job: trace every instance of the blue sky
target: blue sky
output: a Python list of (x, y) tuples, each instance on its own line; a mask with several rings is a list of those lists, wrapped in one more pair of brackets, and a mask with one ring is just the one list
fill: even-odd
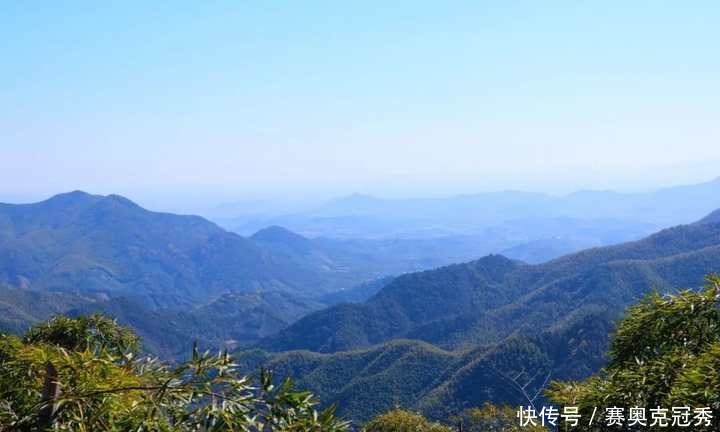
[(208, 1), (198, 2), (0, 2), (0, 196), (42, 195), (79, 188), (102, 193), (117, 192), (137, 197), (166, 196), (175, 199), (263, 197), (288, 198), (361, 192), (387, 196), (432, 195), (513, 188), (562, 192), (582, 188), (632, 189), (705, 180), (720, 174), (720, 2), (623, 1), (293, 2)]

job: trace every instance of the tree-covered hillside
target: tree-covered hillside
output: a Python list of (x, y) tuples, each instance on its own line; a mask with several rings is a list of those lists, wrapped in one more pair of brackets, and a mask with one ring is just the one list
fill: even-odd
[(358, 304), (343, 304), (306, 316), (294, 325), (263, 342), (261, 346), (280, 350), (295, 349), (307, 349), (324, 352), (330, 352), (366, 346), (403, 336), (421, 326), (479, 310), (495, 308), (513, 301), (519, 296), (521, 292), (510, 289), (504, 283), (506, 276), (524, 265), (500, 256), (488, 256), (472, 263), (454, 265), (435, 270), (399, 276), (368, 301)]
[[(367, 418), (373, 411), (365, 408), (369, 396), (364, 391), (392, 382), (398, 388), (415, 382), (411, 397), (405, 391), (373, 402), (388, 410), (398, 403), (440, 418), (487, 401), (520, 403), (551, 379), (580, 379), (602, 367), (609, 334), (625, 308), (655, 289), (661, 292), (673, 292), (679, 287), (699, 287), (706, 275), (720, 268), (720, 224), (705, 221), (665, 230), (639, 241), (611, 247), (591, 249), (536, 266), (515, 262), (499, 256), (490, 256), (477, 261), (399, 277), (365, 303), (340, 305), (308, 315), (278, 334), (263, 341), (259, 346), (271, 352), (249, 352), (242, 357), (308, 379), (301, 384), (313, 389), (327, 401), (342, 401), (343, 414), (351, 418)], [(373, 372), (369, 355), (385, 359), (383, 373)], [(400, 345), (405, 351), (398, 348), (397, 338), (409, 339)], [(441, 368), (432, 362), (442, 355)]]
[[(647, 430), (717, 430), (720, 413), (720, 377), (718, 365), (720, 278), (711, 276), (703, 290), (685, 290), (673, 295), (649, 294), (629, 309), (613, 334), (606, 367), (585, 381), (578, 381), (588, 370), (573, 370), (573, 365), (594, 368), (589, 360), (598, 357), (596, 341), (606, 341), (609, 323), (600, 311), (558, 323), (536, 340), (514, 337), (491, 349), (468, 352), (448, 352), (418, 341), (396, 341), (377, 348), (332, 354), (293, 352), (274, 357), (270, 363), (276, 371), (300, 374), (302, 387), (314, 388), (348, 404), (339, 411), (353, 418), (352, 427), (365, 432), (449, 432), (453, 431), (544, 432), (551, 430), (540, 423), (541, 406), (580, 407), (581, 420), (575, 430), (593, 432), (619, 430), (607, 424), (607, 406), (620, 411), (620, 421), (629, 424), (625, 413), (632, 409), (652, 410), (667, 407), (662, 424), (652, 423)], [(283, 380), (276, 386), (269, 372), (262, 370), (256, 380), (240, 372), (267, 360), (262, 352), (245, 352), (239, 365), (226, 352), (212, 355), (194, 350), (190, 360), (175, 367), (137, 356), (138, 338), (132, 332), (101, 316), (71, 318), (60, 316), (32, 328), (23, 337), (0, 335), (0, 431), (100, 430), (107, 431), (304, 431), (344, 431), (352, 424), (337, 419), (333, 407), (318, 413), (312, 393), (294, 390), (291, 381)], [(536, 421), (522, 427), (516, 415), (519, 405), (536, 406)], [(552, 376), (569, 381), (552, 381), (545, 400), (540, 394)], [(657, 420), (658, 416), (634, 416), (645, 426)], [(598, 409), (600, 413), (591, 425), (585, 424)], [(565, 418), (557, 416), (563, 431)], [(416, 372), (409, 377), (402, 369)]]
[(310, 300), (298, 298), (281, 291), (267, 291), (255, 293), (229, 293), (208, 304), (186, 309), (149, 309), (136, 301), (126, 298), (115, 298), (99, 302), (88, 303), (65, 311), (68, 316), (80, 316), (99, 312), (133, 328), (143, 340), (143, 350), (167, 359), (181, 359), (195, 340), (204, 349), (234, 348), (253, 344), (260, 338), (274, 334), (291, 324), (303, 315), (322, 308), (324, 304)]
[(549, 378), (579, 379), (597, 370), (603, 363), (608, 335), (613, 327), (607, 311), (595, 310), (573, 314), (536, 337), (514, 336), (494, 346), (481, 346), (474, 349), (447, 351), (425, 342), (414, 340), (395, 340), (369, 348), (333, 353), (319, 353), (308, 351), (291, 351), (275, 354), (259, 350), (241, 352), (239, 358), (248, 371), (264, 365), (282, 376), (287, 375), (297, 377), (298, 385), (322, 396), (323, 402), (337, 402), (340, 416), (357, 421), (364, 421), (375, 414), (397, 406), (418, 410), (437, 419), (445, 419), (467, 408), (480, 405), (487, 401), (514, 403), (524, 400), (524, 391), (534, 394), (539, 391)]

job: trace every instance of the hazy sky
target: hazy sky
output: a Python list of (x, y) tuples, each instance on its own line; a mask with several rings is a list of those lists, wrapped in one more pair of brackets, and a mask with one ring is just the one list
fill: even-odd
[(0, 2), (0, 196), (40, 195), (80, 188), (101, 193), (118, 192), (133, 196), (204, 197), (282, 197), (359, 192), (390, 196), (514, 189), (560, 191), (584, 188), (629, 189), (706, 180), (720, 174), (720, 1), (416, 1), (229, 1)]

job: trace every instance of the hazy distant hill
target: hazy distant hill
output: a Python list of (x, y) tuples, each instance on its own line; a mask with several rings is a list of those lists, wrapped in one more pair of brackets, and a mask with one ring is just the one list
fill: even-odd
[[(604, 220), (619, 220), (629, 226), (633, 224), (648, 224), (656, 229), (694, 221), (720, 206), (720, 178), (705, 183), (667, 188), (645, 193), (620, 193), (609, 191), (582, 191), (563, 196), (511, 191), (475, 194), (433, 199), (382, 199), (358, 194), (334, 200), (313, 209), (289, 214), (279, 214), (264, 219), (241, 217), (223, 220), (222, 225), (241, 233), (249, 233), (271, 224), (277, 224), (309, 237), (358, 238), (400, 238), (404, 239), (469, 235), (482, 235), (485, 229), (519, 219), (531, 220), (572, 219), (585, 221)], [(529, 241), (541, 239), (528, 229)]]
[[(390, 408), (396, 402), (437, 415), (446, 415), (456, 409), (490, 400), (523, 403), (522, 398), (505, 377), (518, 375), (531, 388), (540, 386), (547, 373), (554, 378), (578, 378), (596, 370), (601, 364), (612, 322), (627, 306), (654, 288), (662, 291), (701, 286), (706, 274), (720, 270), (720, 222), (712, 215), (697, 223), (670, 228), (638, 241), (615, 246), (589, 249), (538, 265), (529, 265), (495, 255), (471, 262), (398, 277), (365, 302), (357, 304), (343, 304), (310, 314), (276, 335), (266, 339), (259, 345), (279, 354), (248, 353), (245, 358), (299, 374), (306, 385), (333, 400), (343, 401), (349, 415), (364, 418), (378, 410)], [(377, 385), (389, 392), (382, 401), (373, 399), (372, 391)], [(383, 382), (395, 383), (400, 390), (415, 385), (409, 397), (404, 391), (392, 392), (393, 384), (383, 388)], [(398, 345), (398, 338), (414, 341)], [(368, 360), (367, 355), (383, 360)]]
[(319, 298), (320, 301), (328, 305), (332, 305), (340, 303), (357, 303), (365, 301), (374, 295), (395, 279), (391, 276), (387, 276), (362, 283), (350, 289), (326, 294)]
[(588, 248), (602, 246), (599, 243), (588, 240), (555, 238), (530, 241), (504, 250), (499, 253), (505, 256), (531, 264), (537, 264), (548, 261), (557, 257)]
[(511, 258), (533, 263), (538, 263), (589, 247), (619, 243), (640, 238), (655, 231), (652, 225), (614, 220), (600, 219), (589, 221), (565, 218), (550, 219), (515, 219), (487, 229), (482, 234), (410, 239), (343, 239), (320, 237), (311, 239), (277, 226), (262, 229), (249, 238), (272, 253), (298, 263), (310, 264), (319, 268), (333, 267), (354, 277), (379, 277), (431, 269), (454, 263), (469, 261), (488, 254), (501, 252)]

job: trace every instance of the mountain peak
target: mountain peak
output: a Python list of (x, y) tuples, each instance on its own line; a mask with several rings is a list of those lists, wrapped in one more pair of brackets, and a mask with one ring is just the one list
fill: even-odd
[(258, 231), (250, 237), (251, 239), (261, 241), (277, 242), (298, 241), (307, 241), (307, 239), (301, 235), (287, 229), (281, 226), (276, 225), (272, 225)]
[(701, 224), (713, 224), (720, 223), (720, 209), (714, 211), (696, 223)]
[(120, 195), (115, 194), (111, 194), (104, 197), (104, 201), (112, 203), (115, 205), (126, 207), (135, 208), (142, 208), (138, 204), (131, 200), (127, 198)]
[(74, 204), (96, 200), (101, 197), (79, 190), (74, 190), (74, 191), (63, 193), (57, 194), (53, 196), (42, 202), (48, 204)]

